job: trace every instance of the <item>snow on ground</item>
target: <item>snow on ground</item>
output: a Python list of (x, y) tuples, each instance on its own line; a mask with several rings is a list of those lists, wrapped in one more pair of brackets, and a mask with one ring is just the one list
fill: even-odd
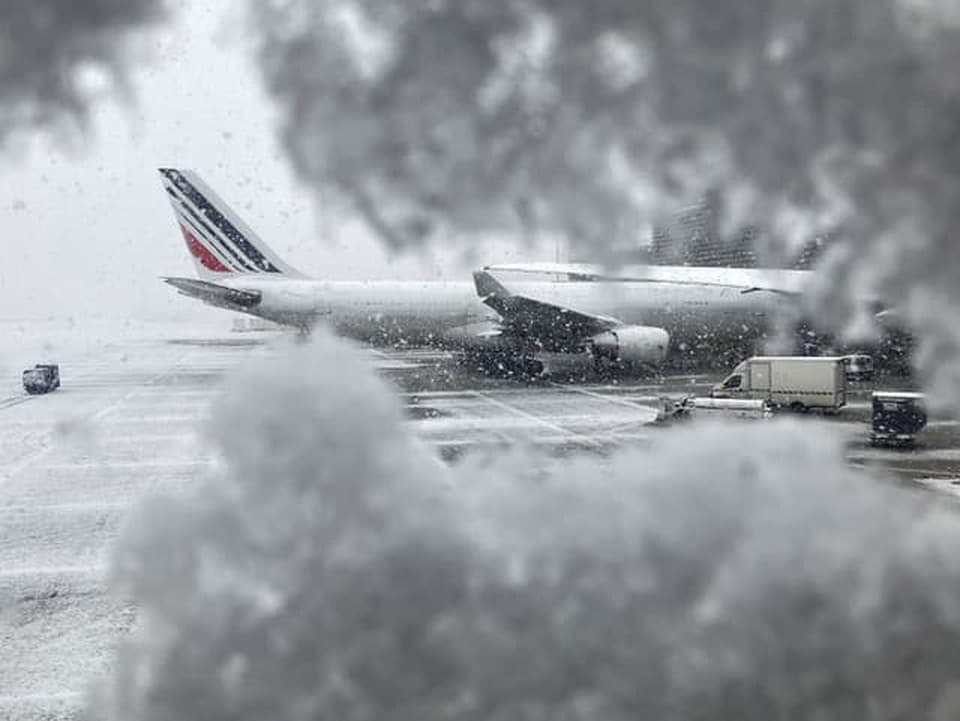
[[(213, 459), (197, 434), (224, 377), (249, 360), (270, 353), (279, 335), (276, 331), (231, 332), (230, 317), (212, 313), (209, 323), (111, 323), (104, 321), (22, 323), (0, 320), (4, 343), (0, 352), (0, 649), (0, 719), (71, 718), (92, 678), (107, 673), (115, 640), (136, 621), (133, 607), (109, 593), (104, 575), (110, 552), (127, 512), (148, 493), (176, 493), (187, 488)], [(534, 385), (458, 377), (442, 352), (372, 352), (378, 370), (398, 384), (404, 406), (422, 440), (443, 452), (481, 447), (500, 449), (521, 441), (558, 449), (601, 450), (632, 442), (645, 443), (660, 432), (649, 427), (659, 395), (702, 391), (712, 380), (705, 377), (674, 378), (663, 384), (641, 381), (619, 385)], [(859, 465), (878, 463), (909, 476), (956, 478), (957, 426), (940, 428), (940, 440), (914, 454), (859, 447), (848, 458)], [(26, 396), (20, 386), (20, 369), (46, 360), (60, 363), (63, 387), (50, 395)], [(857, 414), (835, 418), (835, 429), (861, 444), (867, 428)], [(438, 367), (446, 385), (436, 383)]]
[[(0, 719), (68, 716), (79, 706), (92, 678), (107, 673), (113, 642), (134, 623), (134, 609), (108, 593), (105, 574), (110, 552), (126, 513), (148, 493), (175, 493), (189, 486), (212, 460), (197, 433), (212, 400), (219, 394), (222, 377), (253, 357), (270, 352), (277, 331), (231, 332), (229, 321), (218, 315), (210, 324), (111, 324), (105, 321), (0, 322), (4, 339), (0, 380), (0, 648)], [(528, 441), (546, 444), (565, 443), (591, 447), (632, 437), (656, 415), (649, 407), (619, 398), (620, 389), (597, 392), (558, 387), (527, 389), (509, 384), (499, 389), (422, 392), (405, 398), (412, 416), (422, 419), (421, 437), (437, 447)], [(62, 388), (48, 395), (27, 396), (20, 386), (20, 370), (37, 362), (57, 362), (61, 365)], [(373, 352), (375, 365), (386, 375), (432, 367), (439, 354), (418, 352), (400, 354)]]
[[(81, 327), (69, 322), (0, 323), (4, 339), (4, 370), (0, 384), (0, 649), (0, 719), (68, 716), (80, 702), (92, 676), (104, 674), (117, 633), (129, 628), (135, 615), (131, 607), (107, 593), (104, 574), (109, 552), (127, 510), (147, 492), (174, 492), (190, 483), (196, 472), (211, 460), (196, 441), (196, 429), (223, 373), (262, 348), (250, 334), (230, 333), (221, 318), (218, 326), (86, 323)], [(19, 385), (19, 369), (45, 360), (61, 363), (63, 387), (50, 395), (26, 396)]]

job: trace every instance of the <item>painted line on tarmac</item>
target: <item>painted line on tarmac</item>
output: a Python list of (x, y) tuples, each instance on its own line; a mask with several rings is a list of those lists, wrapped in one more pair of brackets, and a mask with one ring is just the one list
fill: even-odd
[(43, 465), (41, 469), (46, 470), (108, 469), (162, 468), (172, 468), (206, 466), (212, 463), (212, 459), (190, 460), (182, 460), (106, 461), (99, 461), (68, 463), (55, 463)]
[(4, 410), (21, 404), (36, 398), (35, 396), (14, 396), (1, 400), (0, 401), (0, 410)]
[(164, 397), (191, 396), (218, 396), (223, 393), (223, 389), (218, 388), (212, 389), (173, 389), (162, 386), (146, 388), (138, 395), (141, 397), (160, 396)]
[(197, 423), (206, 419), (207, 416), (192, 414), (188, 415), (146, 416), (122, 416), (108, 419), (101, 422), (101, 425), (127, 425), (182, 422)]
[(78, 502), (55, 503), (46, 504), (41, 502), (27, 505), (10, 505), (0, 506), (0, 517), (7, 516), (14, 516), (35, 515), (39, 512), (73, 513), (105, 511), (103, 512), (122, 511), (129, 509), (131, 505), (129, 502), (111, 501), (76, 501)]
[(197, 440), (197, 435), (192, 433), (183, 433), (169, 434), (161, 433), (151, 434), (148, 433), (144, 434), (119, 435), (113, 435), (107, 438), (98, 440), (102, 445), (111, 444), (117, 444), (151, 442), (180, 442)]
[[(552, 382), (553, 386), (564, 390), (569, 393), (581, 394), (593, 398), (598, 399), (606, 403), (616, 404), (628, 407), (635, 410), (640, 409), (650, 409), (650, 406), (634, 402), (634, 401), (611, 395), (596, 392), (578, 387), (566, 387)], [(659, 397), (654, 397), (655, 400), (659, 400)]]
[(606, 425), (614, 427), (627, 424), (634, 425), (641, 421), (637, 418), (628, 418), (627, 414), (615, 415), (575, 414), (555, 414), (540, 416), (525, 412), (517, 415), (493, 417), (471, 416), (426, 418), (412, 421), (418, 433), (442, 433), (450, 430), (461, 429), (494, 430), (498, 427), (508, 430), (514, 430), (544, 425), (553, 430), (562, 429), (566, 432), (584, 436), (578, 431), (571, 430), (571, 426), (587, 425), (592, 429)]
[[(61, 692), (35, 693), (15, 694), (0, 694), (0, 705), (9, 706), (28, 703), (62, 701), (70, 701), (81, 700), (86, 696), (86, 692), (76, 691), (63, 691)], [(51, 718), (55, 717), (59, 717), (59, 715), (52, 715)]]
[(520, 438), (509, 439), (505, 438), (501, 440), (493, 439), (456, 439), (428, 440), (424, 441), (430, 446), (440, 448), (472, 447), (485, 446), (498, 448), (512, 446), (560, 445), (578, 443), (567, 436), (551, 436)]
[(592, 438), (576, 433), (533, 414), (486, 395), (479, 391), (473, 391), (474, 395), (481, 398), (484, 398), (492, 405), (507, 411), (517, 416), (531, 420), (556, 432), (589, 445), (598, 446), (602, 444)]
[(134, 418), (143, 417), (147, 417), (158, 414), (169, 415), (192, 415), (198, 417), (204, 417), (208, 415), (209, 409), (209, 404), (205, 402), (196, 404), (159, 404), (155, 406), (138, 402), (123, 409), (124, 417), (130, 417)]
[[(452, 397), (459, 397), (468, 398), (475, 395), (477, 391), (471, 390), (447, 390), (445, 391), (416, 391), (402, 392), (398, 394), (401, 397), (414, 397), (422, 399)], [(496, 392), (501, 391), (509, 393), (518, 393), (529, 392), (529, 389), (501, 389), (491, 389), (483, 392)]]
[(861, 469), (868, 469), (874, 471), (889, 471), (906, 474), (928, 476), (932, 478), (935, 477), (956, 478), (957, 473), (956, 469), (952, 470), (941, 470), (910, 466), (891, 465), (880, 462), (870, 462), (878, 459), (847, 458), (847, 463)]
[(76, 565), (23, 567), (15, 568), (6, 568), (0, 569), (0, 579), (18, 578), (25, 576), (52, 576), (65, 575), (95, 577), (103, 576), (108, 570), (108, 566), (103, 564), (92, 564), (84, 566)]
[(590, 439), (589, 443), (573, 438), (569, 435), (553, 435), (499, 440), (489, 439), (465, 438), (434, 440), (424, 440), (430, 446), (439, 448), (474, 447), (484, 446), (497, 448), (506, 447), (581, 445), (589, 445), (594, 448), (601, 448), (620, 445), (624, 443), (637, 443), (650, 441), (653, 436), (642, 434), (605, 434), (601, 436), (593, 437), (581, 436)]

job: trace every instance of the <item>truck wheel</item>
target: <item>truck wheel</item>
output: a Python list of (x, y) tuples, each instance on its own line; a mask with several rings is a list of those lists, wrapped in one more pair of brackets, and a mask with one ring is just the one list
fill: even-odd
[(522, 376), (532, 378), (538, 378), (544, 374), (545, 368), (543, 362), (536, 358), (524, 357), (517, 364), (517, 371)]
[(788, 407), (789, 410), (795, 413), (803, 413), (807, 410), (806, 406), (798, 401), (793, 401)]

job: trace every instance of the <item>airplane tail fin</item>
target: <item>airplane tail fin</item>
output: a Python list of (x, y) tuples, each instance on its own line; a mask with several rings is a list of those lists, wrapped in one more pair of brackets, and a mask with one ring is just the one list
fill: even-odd
[(208, 279), (221, 278), (238, 275), (271, 275), (293, 277), (304, 277), (302, 273), (285, 263), (275, 252), (271, 250), (249, 226), (192, 171), (167, 168), (162, 168), (159, 172), (187, 246), (196, 267), (199, 277)]

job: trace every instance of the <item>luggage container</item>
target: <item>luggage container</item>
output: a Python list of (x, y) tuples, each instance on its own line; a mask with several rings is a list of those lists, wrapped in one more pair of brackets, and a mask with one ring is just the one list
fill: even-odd
[(30, 394), (38, 394), (47, 393), (60, 387), (59, 366), (55, 364), (38, 364), (33, 368), (24, 370), (22, 374), (22, 381), (25, 391)]
[(915, 443), (917, 434), (927, 425), (927, 416), (924, 404), (924, 394), (912, 392), (875, 391), (872, 395), (872, 420), (871, 443), (875, 445), (911, 445)]

